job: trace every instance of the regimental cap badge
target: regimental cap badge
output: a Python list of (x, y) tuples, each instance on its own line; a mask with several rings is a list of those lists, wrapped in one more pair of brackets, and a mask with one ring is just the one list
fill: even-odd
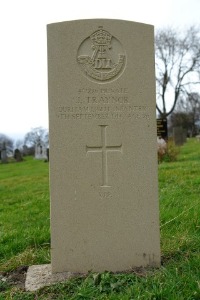
[(122, 46), (118, 39), (111, 35), (108, 31), (104, 30), (101, 25), (101, 27), (82, 42), (78, 50), (77, 60), (80, 67), (85, 76), (93, 81), (97, 81), (101, 83), (106, 83), (113, 80), (118, 78), (122, 74), (125, 67), (126, 61), (126, 56)]

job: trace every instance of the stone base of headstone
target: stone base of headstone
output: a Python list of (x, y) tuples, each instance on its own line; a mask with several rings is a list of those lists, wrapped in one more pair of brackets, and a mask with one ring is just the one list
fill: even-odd
[(25, 290), (28, 291), (35, 291), (46, 286), (50, 286), (51, 285), (59, 282), (63, 282), (70, 278), (75, 277), (80, 275), (82, 274), (76, 273), (66, 272), (60, 273), (56, 273), (52, 274), (51, 266), (50, 264), (47, 264), (43, 265), (34, 265), (29, 267), (27, 272), (25, 284)]

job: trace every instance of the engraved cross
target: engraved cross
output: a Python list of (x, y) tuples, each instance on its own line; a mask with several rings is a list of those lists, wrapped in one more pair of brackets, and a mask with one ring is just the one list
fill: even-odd
[(101, 146), (87, 146), (86, 144), (86, 156), (88, 152), (94, 152), (92, 153), (98, 152), (102, 154), (102, 187), (109, 187), (108, 182), (108, 170), (107, 157), (107, 153), (110, 152), (115, 152), (117, 151), (122, 153), (122, 144), (118, 146), (109, 146), (107, 145), (106, 136), (106, 128), (109, 126), (107, 125), (99, 125), (101, 129)]

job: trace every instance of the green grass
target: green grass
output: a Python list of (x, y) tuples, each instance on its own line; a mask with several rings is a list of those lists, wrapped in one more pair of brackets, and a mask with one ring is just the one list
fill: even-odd
[(20, 163), (0, 164), (0, 171), (0, 249), (0, 271), (7, 271), (16, 267), (20, 264), (24, 264), (44, 262), (44, 261), (49, 262), (50, 258), (49, 253), (50, 238), (49, 227), (49, 203), (48, 180), (48, 164), (41, 161), (35, 160), (31, 157), (27, 157), (25, 161)]
[[(91, 273), (86, 276), (72, 279), (65, 283), (59, 284), (44, 288), (34, 293), (24, 291), (0, 281), (0, 300), (7, 299), (17, 300), (22, 299), (97, 299), (124, 300), (147, 299), (186, 300), (200, 299), (200, 203), (200, 143), (191, 138), (180, 150), (180, 154), (177, 161), (172, 163), (165, 162), (159, 165), (159, 190), (160, 212), (162, 264), (161, 269), (136, 270), (127, 274), (114, 274), (107, 272), (100, 274)], [(23, 163), (12, 163), (0, 166), (0, 271), (10, 271), (22, 265), (49, 263), (50, 259), (49, 249), (50, 245), (49, 220), (48, 164), (31, 158), (27, 158)]]

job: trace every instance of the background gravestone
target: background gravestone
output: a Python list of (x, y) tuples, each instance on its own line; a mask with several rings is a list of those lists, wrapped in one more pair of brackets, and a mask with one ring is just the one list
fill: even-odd
[(186, 130), (185, 130), (181, 127), (174, 127), (173, 130), (173, 137), (175, 145), (180, 146), (184, 144), (186, 142), (187, 138), (187, 134)]
[(47, 159), (47, 146), (44, 142), (40, 141), (35, 145), (35, 159)]
[(66, 22), (48, 25), (48, 60), (50, 147), (51, 151), (50, 168), (52, 272), (59, 272), (68, 271), (73, 272), (102, 271), (106, 270), (115, 271), (125, 270), (138, 266), (160, 266), (159, 222), (158, 203), (157, 153), (155, 107), (154, 35), (153, 26), (127, 21), (95, 19)]
[(168, 138), (168, 132), (167, 119), (162, 118), (158, 118), (157, 121), (157, 137), (161, 138), (165, 140), (169, 139)]
[(47, 160), (49, 163), (49, 148), (46, 149)]
[(17, 162), (19, 162), (23, 161), (23, 158), (20, 150), (19, 149), (15, 149), (14, 153), (14, 157)]
[(8, 159), (7, 155), (6, 144), (7, 143), (3, 142), (1, 152), (1, 163), (2, 163), (5, 164), (3, 163), (8, 163)]

